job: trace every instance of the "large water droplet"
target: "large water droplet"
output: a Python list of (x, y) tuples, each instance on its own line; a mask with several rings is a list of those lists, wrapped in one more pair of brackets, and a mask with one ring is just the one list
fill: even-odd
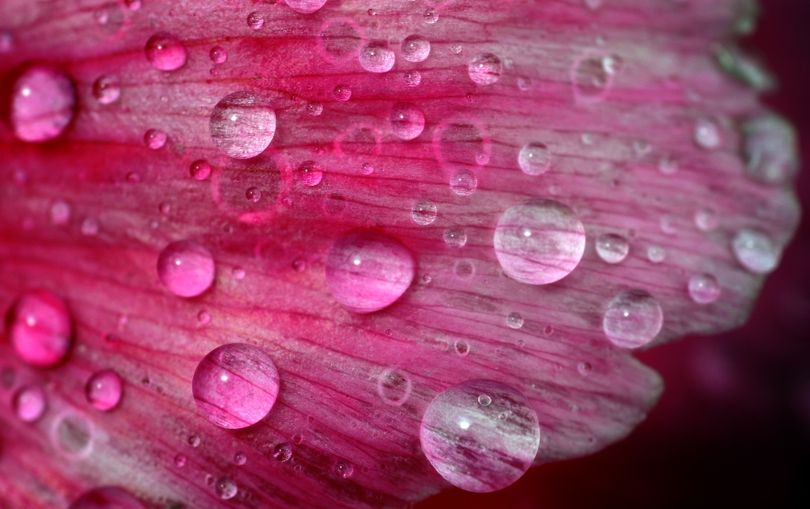
[(468, 65), (468, 74), (471, 80), (475, 83), (483, 86), (495, 84), (500, 79), (503, 69), (503, 65), (499, 57), (491, 53), (484, 53), (473, 58)]
[(262, 153), (269, 145), (274, 137), (276, 129), (276, 115), (269, 100), (253, 92), (247, 91), (238, 91), (226, 96), (217, 103), (211, 113), (209, 126), (212, 139), (215, 145), (227, 155), (237, 159), (246, 159), (254, 157)]
[(17, 301), (11, 311), (8, 331), (11, 342), (18, 356), (27, 363), (35, 366), (44, 367), (54, 366), (63, 360), (68, 353), (72, 342), (71, 336), (72, 328), (70, 315), (66, 303), (60, 298), (47, 290), (35, 290), (23, 294)]
[(614, 264), (620, 263), (627, 258), (630, 249), (630, 245), (626, 238), (617, 234), (608, 233), (598, 236), (595, 242), (595, 248), (598, 255), (601, 260), (607, 263)]
[(109, 411), (117, 407), (121, 400), (123, 392), (123, 382), (120, 376), (114, 370), (104, 370), (94, 373), (88, 380), (85, 387), (85, 395), (88, 402), (97, 409), (103, 411)]
[(292, 9), (298, 12), (307, 14), (315, 12), (323, 7), (327, 0), (285, 0), (285, 3)]
[(48, 141), (59, 136), (71, 122), (75, 114), (76, 102), (76, 93), (73, 83), (67, 75), (55, 68), (39, 65), (28, 68), (19, 76), (14, 84), (10, 107), (10, 119), (16, 136), (23, 141), (34, 142)]
[(414, 256), (398, 241), (384, 235), (370, 232), (352, 232), (336, 241), (329, 252), (326, 262), (326, 279), (333, 297), (346, 308), (357, 313), (368, 313), (380, 310), (390, 305), (402, 296), (412, 283), (415, 271)]
[(34, 385), (31, 385), (20, 388), (14, 395), (12, 401), (12, 406), (15, 413), (20, 420), (24, 422), (34, 422), (40, 419), (45, 412), (47, 404), (45, 394), (41, 387)]
[(173, 71), (179, 69), (184, 66), (187, 60), (187, 51), (182, 42), (172, 35), (167, 33), (158, 33), (149, 38), (145, 47), (145, 54), (147, 59), (154, 68), (163, 71)]
[(503, 213), (495, 229), (494, 240), (495, 253), (502, 268), (507, 275), (520, 282), (535, 285), (542, 285), (556, 282), (568, 275), (577, 267), (584, 253), (586, 238), (583, 225), (570, 208), (560, 203), (549, 200), (537, 200), (509, 208)]
[(716, 277), (711, 274), (696, 274), (689, 279), (688, 286), (688, 292), (693, 301), (699, 304), (708, 304), (716, 301), (719, 297), (721, 293), (721, 287)]
[(518, 163), (520, 168), (525, 174), (533, 176), (544, 174), (550, 169), (551, 163), (551, 152), (545, 144), (539, 143), (528, 143), (522, 147), (518, 155)]
[(360, 50), (358, 57), (361, 67), (367, 71), (375, 73), (384, 73), (390, 71), (395, 64), (396, 58), (394, 51), (390, 49), (386, 43), (379, 41), (373, 41)]
[(71, 504), (69, 509), (144, 509), (145, 506), (136, 498), (124, 489), (112, 486), (107, 486), (90, 490), (84, 493)]
[[(540, 444), (540, 431), (536, 413), (528, 405), (526, 398), (519, 391), (498, 382), (485, 380), (473, 380), (451, 388), (440, 394), (428, 405), (421, 422), (420, 437), (422, 451), (439, 474), (454, 486), (473, 492), (490, 492), (504, 488), (519, 479), (533, 463)], [(479, 404), (479, 397), (483, 394), (487, 396), (488, 405)]]
[(663, 312), (657, 300), (647, 292), (642, 290), (628, 290), (620, 293), (610, 301), (604, 314), (602, 323), (604, 332), (610, 341), (618, 347), (631, 349), (641, 347), (651, 342), (659, 333), (663, 324)]
[(743, 149), (747, 165), (747, 173), (752, 179), (768, 184), (777, 185), (783, 183), (796, 175), (799, 165), (796, 132), (788, 122), (776, 115), (766, 115), (746, 121), (742, 126), (742, 132), (744, 136)]
[(272, 360), (265, 352), (255, 346), (239, 343), (233, 343), (221, 346), (210, 352), (201, 360), (194, 373), (192, 383), (192, 392), (199, 411), (210, 421), (220, 427), (230, 429), (241, 429), (255, 424), (264, 418), (275, 404), (279, 390), (279, 377), (277, 369)]
[(174, 294), (183, 297), (193, 297), (201, 294), (207, 290), (213, 282), (215, 273), (215, 265), (213, 257), (208, 249), (195, 241), (186, 240), (171, 243), (162, 250), (158, 258), (157, 265), (158, 276), (166, 288)]
[(736, 258), (743, 267), (754, 273), (762, 274), (772, 272), (778, 264), (781, 254), (767, 234), (753, 229), (741, 229), (734, 237), (732, 243), (732, 248)]
[(431, 50), (431, 45), (428, 40), (418, 35), (412, 35), (407, 37), (402, 41), (401, 50), (403, 58), (407, 61), (416, 63), (421, 62), (427, 59)]
[(423, 112), (414, 105), (405, 103), (396, 103), (392, 108), (390, 119), (391, 123), (392, 131), (398, 138), (405, 140), (411, 140), (416, 138), (423, 132), (425, 124), (425, 117)]

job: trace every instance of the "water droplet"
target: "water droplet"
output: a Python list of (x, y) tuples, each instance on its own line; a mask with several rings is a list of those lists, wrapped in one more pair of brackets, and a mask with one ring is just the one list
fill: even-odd
[(12, 406), (15, 413), (21, 421), (30, 423), (39, 420), (45, 412), (47, 404), (45, 394), (41, 387), (34, 385), (30, 385), (20, 388), (14, 395), (12, 401)]
[(608, 305), (603, 317), (602, 327), (609, 340), (618, 347), (632, 349), (644, 346), (651, 342), (661, 330), (663, 323), (663, 312), (657, 300), (647, 292), (642, 290), (628, 290), (620, 293), (613, 298)]
[(174, 458), (174, 463), (177, 468), (184, 468), (187, 463), (187, 458), (185, 455), (181, 454), (177, 454)]
[(468, 75), (473, 82), (479, 85), (485, 86), (494, 84), (500, 79), (503, 69), (503, 65), (499, 57), (491, 53), (484, 53), (473, 58), (468, 65)]
[(56, 295), (46, 290), (34, 290), (23, 294), (15, 303), (8, 321), (8, 335), (17, 355), (28, 364), (41, 367), (49, 367), (60, 363), (67, 355), (72, 343), (72, 329), (71, 318), (66, 303)]
[(216, 104), (211, 113), (209, 125), (211, 137), (215, 145), (228, 156), (238, 159), (247, 159), (255, 157), (262, 153), (270, 144), (274, 137), (276, 129), (276, 115), (268, 99), (249, 91), (239, 91), (227, 95)]
[(560, 280), (572, 272), (578, 265), (584, 253), (586, 240), (584, 226), (569, 207), (551, 200), (537, 200), (508, 208), (500, 218), (495, 230), (494, 241), (496, 255), (501, 266), (506, 274), (519, 282), (536, 285), (550, 284)]
[(358, 60), (362, 68), (373, 73), (385, 73), (391, 70), (395, 64), (396, 58), (394, 51), (390, 49), (386, 43), (381, 41), (373, 41), (360, 50), (358, 56)]
[(469, 354), (470, 350), (469, 343), (463, 340), (456, 340), (453, 345), (455, 353), (461, 357), (465, 357)]
[(456, 172), (451, 176), (449, 183), (451, 191), (458, 196), (470, 196), (476, 191), (478, 183), (477, 178), (473, 172), (469, 170), (464, 169)]
[(588, 376), (592, 371), (592, 365), (588, 362), (579, 362), (577, 366), (577, 370), (580, 375), (583, 376)]
[(579, 58), (575, 63), (571, 72), (571, 79), (576, 99), (592, 102), (602, 100), (610, 90), (615, 76), (621, 64), (621, 59), (614, 55), (595, 55), (588, 53)]
[(334, 472), (337, 477), (343, 479), (348, 479), (353, 475), (354, 471), (354, 466), (349, 462), (344, 460), (340, 460), (335, 463), (334, 468)]
[(249, 13), (246, 20), (248, 27), (254, 30), (259, 30), (264, 27), (265, 21), (264, 16), (258, 12), (254, 11)]
[(647, 246), (646, 252), (648, 261), (652, 263), (657, 264), (662, 263), (666, 258), (666, 251), (663, 247), (655, 245)]
[(290, 443), (284, 442), (276, 445), (273, 449), (272, 454), (273, 458), (274, 458), (280, 462), (285, 462), (289, 461), (292, 457), (293, 453), (293, 449)]
[(511, 312), (507, 317), (506, 322), (508, 327), (514, 329), (519, 329), (523, 327), (524, 323), (524, 319), (521, 314), (516, 312)]
[(230, 429), (240, 429), (256, 424), (266, 416), (275, 404), (279, 389), (279, 377), (278, 372), (271, 358), (262, 350), (254, 346), (241, 343), (233, 343), (221, 346), (208, 353), (199, 363), (193, 376), (192, 385), (193, 395), (199, 411), (210, 421), (220, 427)]
[(323, 111), (323, 104), (316, 102), (311, 102), (306, 105), (306, 112), (311, 116), (316, 117), (321, 115)]
[(359, 313), (368, 313), (380, 310), (390, 305), (400, 298), (411, 285), (415, 272), (415, 263), (412, 255), (401, 243), (389, 237), (369, 232), (352, 232), (336, 241), (329, 252), (326, 262), (326, 279), (333, 297), (341, 304), (351, 311)]
[(106, 486), (87, 491), (74, 501), (69, 507), (69, 509), (145, 509), (145, 507), (138, 499), (122, 488), (111, 486)]
[(201, 438), (197, 435), (190, 435), (187, 440), (188, 444), (193, 448), (196, 448), (200, 446), (201, 442)]
[(225, 477), (218, 479), (215, 484), (214, 488), (217, 495), (220, 499), (225, 500), (229, 500), (235, 497), (238, 492), (238, 488), (236, 484), (232, 479)]
[(210, 176), (213, 170), (211, 165), (205, 160), (197, 160), (192, 162), (189, 168), (189, 173), (192, 178), (196, 180), (201, 181), (207, 180)]
[(539, 143), (528, 143), (522, 147), (518, 155), (518, 163), (521, 170), (526, 174), (532, 176), (540, 175), (545, 173), (550, 169), (551, 163), (551, 152), (545, 144)]
[(103, 370), (95, 373), (88, 380), (85, 387), (85, 395), (88, 402), (97, 409), (103, 411), (109, 411), (118, 406), (122, 397), (123, 389), (123, 382), (121, 378), (115, 371), (109, 370)]
[(94, 429), (92, 423), (84, 416), (80, 414), (72, 412), (66, 412), (56, 418), (53, 422), (51, 432), (51, 439), (55, 448), (65, 455), (71, 458), (78, 459), (87, 457), (92, 451), (94, 442), (93, 441)]
[(416, 63), (421, 62), (427, 59), (431, 50), (431, 45), (428, 40), (418, 35), (410, 35), (403, 40), (401, 47), (402, 56), (406, 61)]
[(465, 246), (467, 242), (467, 234), (463, 229), (459, 228), (448, 228), (443, 233), (443, 239), (446, 245), (453, 247), (459, 248)]
[(200, 326), (203, 326), (208, 324), (211, 320), (211, 316), (209, 312), (205, 310), (202, 310), (198, 312), (197, 317), (197, 321)]
[(340, 84), (334, 88), (333, 93), (334, 96), (338, 101), (345, 102), (350, 100), (352, 93), (351, 88), (346, 85)]
[(695, 212), (694, 218), (695, 226), (701, 231), (707, 232), (715, 230), (719, 226), (719, 222), (716, 211), (710, 208), (701, 208)]
[(121, 91), (120, 82), (116, 76), (108, 75), (102, 75), (95, 80), (92, 86), (92, 94), (98, 102), (105, 105), (110, 104), (116, 101), (120, 98)]
[(184, 45), (177, 38), (170, 34), (166, 33), (158, 33), (149, 38), (145, 47), (145, 54), (147, 59), (154, 69), (165, 71), (174, 71), (184, 66), (187, 60), (187, 51)]
[(174, 294), (183, 297), (195, 297), (206, 291), (213, 284), (215, 272), (215, 263), (209, 250), (195, 241), (186, 240), (171, 243), (162, 250), (157, 261), (157, 269), (159, 278), (166, 288)]
[(410, 87), (415, 87), (420, 85), (422, 80), (421, 73), (417, 70), (408, 70), (404, 75), (404, 80), (406, 84)]
[(162, 131), (155, 129), (150, 129), (145, 132), (144, 137), (144, 142), (147, 147), (153, 150), (157, 150), (164, 147), (167, 141), (168, 137), (166, 133)]
[(743, 152), (746, 159), (746, 169), (748, 176), (757, 181), (768, 184), (775, 185), (781, 184), (793, 178), (798, 171), (799, 161), (796, 132), (788, 122), (779, 116), (770, 114), (748, 120), (742, 125), (743, 141)]
[(423, 14), (423, 19), (426, 24), (431, 25), (436, 24), (439, 18), (437, 11), (433, 8), (427, 8)]
[(252, 203), (257, 203), (261, 200), (262, 196), (261, 190), (256, 187), (249, 187), (245, 192), (245, 196), (248, 201)]
[(659, 161), (658, 168), (661, 173), (665, 175), (670, 175), (674, 174), (678, 171), (679, 167), (678, 161), (668, 156), (664, 156)]
[(70, 219), (72, 211), (70, 204), (62, 200), (57, 200), (51, 205), (50, 212), (50, 219), (52, 224), (57, 225), (63, 225), (68, 223)]
[(218, 65), (223, 64), (227, 61), (228, 57), (228, 53), (223, 47), (219, 46), (213, 46), (209, 52), (209, 58), (213, 63)]
[(734, 237), (732, 243), (732, 248), (735, 256), (741, 265), (751, 272), (759, 274), (763, 274), (771, 272), (777, 267), (781, 254), (767, 234), (753, 229), (741, 229)]
[(42, 142), (56, 138), (66, 129), (74, 117), (76, 104), (76, 92), (73, 83), (67, 75), (54, 68), (40, 65), (30, 67), (21, 74), (14, 84), (10, 108), (10, 120), (16, 136), (23, 141), (34, 142)]
[(380, 373), (377, 380), (377, 392), (384, 403), (394, 406), (401, 406), (409, 399), (412, 389), (412, 383), (410, 378), (407, 373), (397, 368), (387, 368)]
[(234, 454), (233, 462), (237, 465), (241, 466), (246, 464), (247, 462), (247, 457), (244, 453), (240, 452), (238, 452)]
[(710, 119), (702, 118), (695, 121), (694, 132), (694, 139), (698, 146), (705, 149), (713, 149), (719, 147), (721, 143), (720, 129), (715, 121)]
[[(473, 492), (490, 492), (504, 488), (522, 477), (534, 461), (540, 442), (540, 431), (536, 413), (529, 406), (525, 397), (515, 389), (495, 381), (483, 380), (472, 380), (451, 388), (440, 394), (429, 404), (423, 416), (420, 428), (421, 449), (431, 464), (442, 477), (456, 487)], [(477, 404), (482, 393), (490, 399), (489, 405)]]
[(600, 235), (596, 240), (595, 245), (596, 252), (601, 260), (607, 263), (614, 264), (618, 264), (625, 260), (629, 253), (630, 245), (626, 238), (617, 234), (608, 233)]
[(711, 274), (696, 274), (689, 279), (688, 286), (688, 292), (693, 301), (699, 304), (708, 304), (716, 301), (719, 297), (721, 293), (721, 288), (716, 277)]
[(302, 13), (307, 14), (315, 12), (321, 8), (326, 2), (326, 0), (285, 0), (285, 3), (292, 9), (298, 12)]
[(298, 167), (297, 176), (300, 182), (301, 182), (308, 187), (313, 187), (318, 185), (322, 182), (323, 175), (322, 171), (315, 161), (309, 160), (301, 163)]
[(425, 124), (425, 117), (423, 112), (414, 105), (405, 103), (396, 103), (392, 108), (390, 119), (392, 131), (394, 135), (403, 140), (411, 140), (416, 138), (423, 132)]
[(422, 226), (427, 226), (433, 224), (437, 218), (438, 210), (437, 206), (433, 202), (427, 201), (419, 201), (413, 205), (411, 217), (415, 224)]

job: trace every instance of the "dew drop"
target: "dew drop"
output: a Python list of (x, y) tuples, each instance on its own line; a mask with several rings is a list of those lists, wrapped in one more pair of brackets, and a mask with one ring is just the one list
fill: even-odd
[(537, 200), (508, 208), (500, 218), (496, 227), (494, 237), (495, 252), (501, 266), (506, 274), (519, 282), (535, 285), (542, 285), (556, 282), (568, 275), (577, 267), (584, 253), (586, 241), (584, 226), (569, 207), (551, 200)]
[(34, 385), (30, 385), (20, 388), (14, 395), (12, 401), (12, 408), (19, 419), (24, 422), (30, 423), (39, 420), (45, 412), (47, 404), (45, 394), (41, 387)]
[(500, 79), (503, 69), (503, 65), (499, 57), (491, 53), (484, 53), (473, 58), (468, 65), (468, 74), (471, 80), (478, 85), (486, 86), (494, 84)]
[(621, 63), (621, 59), (613, 55), (586, 55), (576, 61), (571, 72), (571, 81), (573, 85), (574, 94), (579, 100), (596, 101), (603, 99), (611, 88), (615, 76)]
[(518, 155), (518, 164), (523, 173), (532, 176), (540, 175), (545, 173), (550, 169), (551, 163), (551, 153), (549, 149), (545, 144), (539, 143), (528, 143), (521, 148)]
[(710, 208), (701, 208), (696, 211), (694, 217), (694, 222), (697, 229), (704, 232), (714, 231), (719, 225), (719, 220), (716, 211)]
[(236, 159), (247, 159), (255, 157), (262, 153), (270, 144), (274, 137), (276, 129), (276, 115), (268, 99), (249, 91), (239, 91), (227, 95), (216, 104), (211, 113), (209, 125), (211, 137), (215, 145), (225, 154)]
[(362, 68), (373, 73), (385, 73), (391, 70), (395, 64), (396, 58), (394, 51), (389, 48), (387, 44), (381, 41), (373, 41), (361, 49), (358, 55), (358, 60)]
[(695, 121), (694, 132), (694, 139), (696, 144), (700, 147), (706, 149), (714, 149), (720, 146), (721, 142), (720, 129), (714, 120), (702, 118)]
[(246, 20), (248, 27), (255, 31), (259, 30), (263, 28), (265, 23), (265, 19), (263, 15), (258, 12), (254, 11), (249, 13)]
[(468, 279), (474, 276), (475, 272), (475, 267), (473, 263), (468, 260), (457, 260), (454, 266), (454, 275), (460, 279)]
[(696, 274), (691, 277), (688, 282), (688, 292), (693, 301), (699, 304), (708, 304), (716, 301), (719, 297), (721, 293), (721, 288), (716, 277), (711, 274)]
[(310, 160), (302, 162), (298, 167), (297, 174), (298, 180), (304, 185), (308, 187), (314, 187), (320, 184), (323, 178), (323, 172), (319, 166), (315, 161)]
[(425, 117), (423, 112), (418, 108), (412, 104), (402, 103), (396, 103), (392, 108), (390, 119), (392, 131), (394, 135), (403, 140), (412, 140), (416, 138), (423, 132), (425, 125)]
[(431, 50), (431, 43), (426, 39), (418, 35), (410, 35), (403, 40), (401, 47), (402, 56), (406, 61), (416, 63), (421, 62), (427, 59)]
[[(526, 399), (520, 392), (502, 383), (486, 380), (472, 380), (451, 388), (438, 395), (428, 406), (421, 421), (420, 436), (422, 451), (436, 471), (451, 484), (466, 491), (477, 492), (489, 492), (505, 488), (523, 476), (535, 459), (540, 443), (540, 431), (536, 413), (530, 408)], [(489, 400), (488, 406), (479, 404), (480, 395), (486, 395)]]
[(229, 500), (235, 497), (238, 492), (238, 488), (236, 484), (232, 479), (225, 477), (218, 479), (215, 483), (214, 488), (215, 492), (220, 499), (225, 500)]
[(732, 247), (735, 257), (742, 266), (753, 273), (762, 274), (772, 272), (778, 264), (781, 254), (774, 244), (771, 238), (766, 234), (760, 231), (745, 228), (737, 232), (732, 241)]
[(196, 448), (200, 446), (201, 442), (201, 438), (197, 435), (192, 434), (188, 437), (187, 441), (189, 445), (193, 448)]
[(292, 445), (286, 442), (282, 442), (274, 446), (272, 453), (273, 458), (274, 458), (280, 462), (287, 462), (291, 459), (293, 454), (293, 450)]
[(185, 455), (181, 454), (177, 454), (174, 458), (174, 463), (177, 468), (184, 468), (187, 463), (187, 458)]
[(260, 189), (256, 187), (249, 187), (245, 192), (245, 197), (249, 202), (254, 203), (258, 203), (262, 197), (262, 193)]
[(460, 248), (465, 246), (467, 242), (467, 234), (463, 229), (459, 228), (448, 228), (443, 233), (443, 239), (446, 245), (450, 247)]
[(412, 87), (416, 87), (420, 85), (422, 77), (420, 72), (417, 70), (408, 70), (404, 75), (404, 80), (407, 86)]
[(189, 168), (189, 173), (192, 178), (196, 180), (201, 181), (207, 180), (210, 176), (213, 170), (211, 165), (205, 160), (202, 159), (192, 162)]
[(127, 491), (122, 488), (113, 486), (106, 486), (93, 489), (86, 492), (69, 505), (69, 509), (145, 509), (145, 505)]
[(377, 379), (377, 393), (384, 403), (394, 406), (402, 406), (409, 398), (412, 391), (412, 383), (410, 378), (406, 372), (394, 367), (387, 368), (381, 372)]
[(327, 0), (285, 0), (285, 3), (292, 9), (298, 12), (306, 14), (313, 13), (317, 11), (323, 7)]
[(592, 371), (592, 365), (588, 362), (579, 362), (577, 366), (577, 370), (580, 375), (584, 377), (585, 376), (589, 376)]
[(234, 464), (241, 466), (246, 464), (247, 462), (247, 457), (244, 453), (240, 452), (236, 452), (233, 459)]
[(66, 74), (52, 67), (38, 65), (27, 68), (14, 83), (10, 107), (10, 120), (16, 136), (23, 141), (32, 142), (42, 142), (56, 138), (66, 129), (74, 117), (77, 99), (74, 84)]
[(219, 65), (223, 64), (228, 60), (228, 54), (224, 47), (218, 46), (213, 46), (209, 52), (209, 57), (211, 61), (215, 64)]
[(664, 156), (659, 161), (658, 168), (661, 173), (665, 175), (671, 175), (677, 173), (679, 166), (678, 161), (668, 156)]
[(743, 141), (743, 151), (746, 161), (746, 167), (747, 175), (756, 181), (772, 185), (782, 184), (795, 176), (799, 167), (799, 161), (796, 132), (792, 126), (784, 119), (776, 115), (766, 115), (748, 120), (742, 125)]
[(165, 71), (174, 71), (184, 66), (187, 60), (187, 51), (184, 45), (177, 38), (170, 34), (166, 33), (158, 33), (149, 38), (145, 47), (145, 54), (147, 59), (154, 69)]
[(160, 280), (169, 291), (178, 296), (185, 297), (195, 297), (206, 291), (213, 284), (215, 272), (215, 265), (213, 257), (208, 249), (195, 241), (185, 240), (171, 243), (162, 250), (157, 261), (157, 270)]
[(666, 258), (666, 251), (663, 247), (655, 245), (647, 246), (646, 252), (648, 261), (655, 264), (659, 264), (663, 262)]
[(52, 224), (57, 225), (63, 225), (69, 222), (72, 212), (71, 205), (62, 200), (57, 200), (51, 205), (50, 212), (50, 219)]
[(334, 472), (337, 477), (341, 479), (347, 479), (353, 476), (354, 470), (354, 466), (349, 462), (344, 460), (340, 460), (335, 463), (334, 468)]
[(147, 147), (153, 150), (158, 150), (164, 147), (168, 139), (168, 137), (166, 133), (160, 130), (154, 129), (150, 129), (145, 132), (144, 137), (144, 142)]
[(633, 349), (647, 345), (657, 336), (663, 326), (663, 312), (657, 300), (647, 292), (642, 290), (628, 290), (618, 294), (610, 301), (604, 314), (602, 323), (603, 329), (608, 339), (615, 345), (621, 348)]
[(453, 345), (455, 353), (461, 357), (465, 357), (469, 354), (470, 350), (469, 343), (463, 340), (456, 340)]
[(524, 319), (522, 315), (516, 312), (512, 312), (507, 316), (506, 321), (507, 326), (512, 329), (519, 329), (523, 327), (524, 323)]
[(72, 343), (72, 331), (71, 318), (66, 304), (61, 298), (46, 290), (34, 290), (23, 294), (17, 301), (12, 309), (8, 323), (8, 335), (17, 355), (28, 364), (40, 367), (49, 367), (60, 363), (67, 355)]
[(433, 8), (427, 8), (423, 14), (423, 19), (425, 23), (429, 25), (433, 25), (437, 23), (439, 18), (437, 11)]
[(121, 92), (120, 81), (116, 76), (108, 75), (102, 75), (95, 80), (92, 86), (92, 95), (101, 104), (107, 105), (117, 101), (120, 97)]
[(351, 88), (346, 85), (340, 84), (334, 88), (333, 93), (334, 97), (341, 102), (346, 102), (350, 100), (352, 93)]
[(338, 302), (351, 311), (358, 313), (371, 313), (391, 305), (402, 296), (412, 283), (415, 272), (415, 263), (412, 255), (401, 243), (385, 235), (369, 232), (352, 232), (336, 241), (329, 252), (326, 262), (326, 279), (332, 295)]
[(241, 429), (255, 424), (266, 417), (276, 402), (279, 389), (279, 377), (277, 369), (271, 358), (262, 350), (254, 346), (241, 343), (234, 343), (221, 346), (208, 353), (199, 363), (194, 373), (192, 381), (192, 392), (200, 413), (217, 426), (228, 429)]
[(464, 169), (456, 172), (451, 176), (449, 183), (451, 191), (458, 196), (470, 196), (476, 191), (478, 183), (477, 178), (473, 172), (469, 170)]
[(85, 396), (88, 402), (97, 409), (101, 411), (109, 411), (118, 406), (121, 400), (123, 392), (123, 382), (121, 378), (115, 371), (109, 370), (103, 370), (95, 373), (88, 380), (85, 387)]
[(626, 238), (617, 234), (608, 233), (598, 236), (595, 242), (595, 247), (597, 254), (602, 261), (611, 264), (618, 264), (625, 260), (629, 253), (630, 245)]
[(438, 208), (432, 201), (418, 201), (413, 206), (411, 216), (415, 224), (422, 226), (427, 226), (434, 223), (438, 214)]
[(211, 320), (211, 316), (209, 312), (205, 310), (202, 310), (197, 313), (197, 323), (201, 326), (203, 326), (209, 324)]

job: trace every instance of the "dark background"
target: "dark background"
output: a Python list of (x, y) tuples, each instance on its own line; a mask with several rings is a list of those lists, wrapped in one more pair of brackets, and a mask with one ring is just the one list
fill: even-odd
[[(615, 508), (627, 509), (764, 508), (810, 508), (810, 226), (804, 220), (778, 271), (770, 277), (747, 326), (712, 339), (690, 338), (641, 354), (640, 358), (663, 374), (668, 387), (652, 415), (627, 439), (591, 457), (549, 465), (533, 470), (509, 489), (487, 495), (450, 491), (419, 505), (419, 509), (453, 508), (542, 509)], [(745, 45), (761, 54), (780, 81), (780, 87), (766, 99), (769, 105), (791, 120), (800, 133), (804, 172), (798, 180), (798, 192), (805, 211), (810, 210), (810, 10), (809, 0), (761, 0), (763, 12), (757, 33)]]

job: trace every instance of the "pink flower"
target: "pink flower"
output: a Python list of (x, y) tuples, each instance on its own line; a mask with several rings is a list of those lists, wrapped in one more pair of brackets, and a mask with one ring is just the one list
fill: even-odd
[(752, 1), (390, 0), (369, 4), (352, 0), (286, 0), (282, 2), (171, 2), (167, 0), (39, 3), (10, 0), (0, 5), (0, 56), (5, 124), (1, 129), (0, 304), (7, 311), (0, 369), (0, 390), (9, 404), (0, 407), (0, 501), (12, 507), (217, 507), (404, 507), (452, 485), (477, 493), (505, 488), (533, 465), (588, 454), (626, 436), (644, 417), (662, 390), (659, 375), (635, 360), (631, 353), (683, 335), (724, 331), (744, 321), (765, 274), (773, 271), (799, 219), (791, 185), (798, 168), (794, 130), (757, 100), (773, 81), (765, 70), (734, 46), (734, 37), (752, 31), (756, 15)]

